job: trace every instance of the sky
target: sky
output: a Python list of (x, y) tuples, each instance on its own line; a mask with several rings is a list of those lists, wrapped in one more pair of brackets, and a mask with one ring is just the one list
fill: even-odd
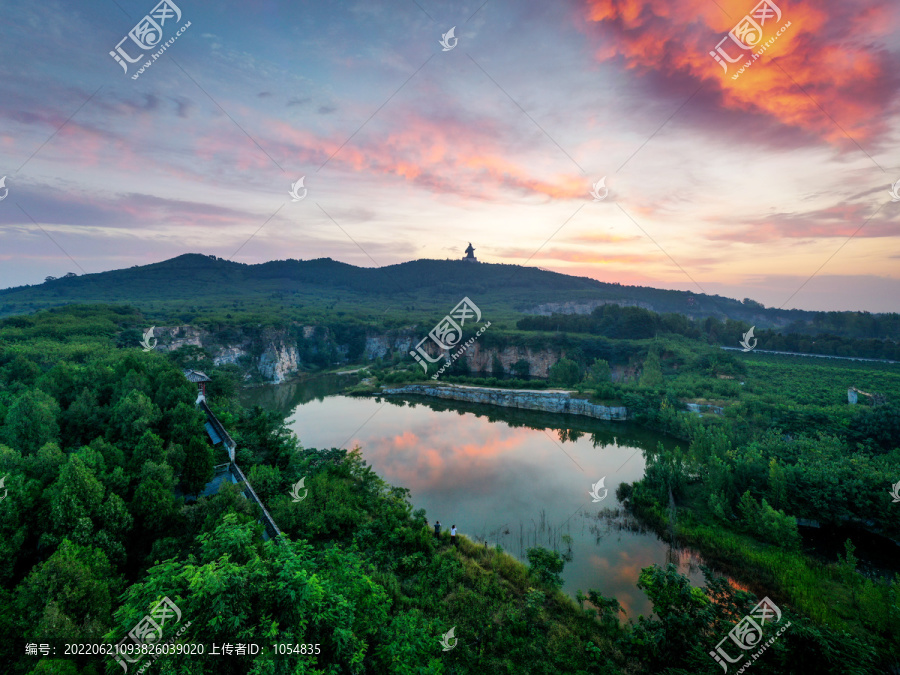
[(0, 42), (0, 287), (41, 283), (47, 275), (92, 273), (158, 262), (191, 251), (247, 263), (327, 257), (362, 266), (382, 266), (422, 258), (458, 258), (471, 240), (480, 261), (527, 265), (606, 281), (752, 298), (770, 307), (900, 312), (900, 4), (893, 0), (759, 3), (736, 0), (528, 0), (319, 2), (82, 0), (78, 2), (4, 3)]

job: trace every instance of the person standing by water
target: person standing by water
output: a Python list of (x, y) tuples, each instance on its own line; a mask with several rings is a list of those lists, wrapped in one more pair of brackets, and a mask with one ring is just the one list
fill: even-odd
[(439, 520), (435, 522), (434, 531), (434, 536), (439, 539), (440, 536), (441, 524)]
[(458, 547), (458, 541), (456, 537), (457, 529), (455, 525), (456, 524), (453, 524), (450, 531), (451, 535), (450, 540), (451, 538), (451, 544)]

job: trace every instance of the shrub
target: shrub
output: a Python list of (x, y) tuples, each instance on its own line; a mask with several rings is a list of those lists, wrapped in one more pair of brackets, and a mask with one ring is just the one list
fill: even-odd
[(549, 369), (549, 379), (551, 384), (565, 386), (572, 386), (578, 382), (580, 378), (579, 367), (577, 363), (567, 358), (562, 358)]

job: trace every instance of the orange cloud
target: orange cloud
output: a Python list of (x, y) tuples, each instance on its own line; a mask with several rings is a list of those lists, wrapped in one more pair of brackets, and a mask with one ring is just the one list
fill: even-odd
[[(847, 140), (842, 128), (858, 141), (869, 140), (886, 129), (887, 122), (885, 113), (897, 87), (886, 86), (888, 81), (896, 81), (885, 50), (873, 39), (896, 28), (896, 15), (885, 0), (881, 0), (864, 9), (834, 0), (801, 4), (776, 0), (782, 15), (780, 22), (774, 16), (763, 23), (763, 37), (752, 51), (742, 51), (728, 39), (722, 46), (732, 58), (742, 57), (739, 63), (730, 64), (727, 74), (709, 54), (736, 24), (753, 11), (758, 0), (685, 0), (676, 4), (665, 0), (586, 0), (584, 17), (589, 24), (601, 27), (605, 44), (595, 52), (598, 60), (622, 59), (627, 68), (643, 73), (660, 72), (686, 75), (717, 90), (723, 108), (760, 113), (834, 143)], [(765, 52), (736, 78), (732, 76), (765, 45)]]
[[(537, 177), (533, 167), (510, 159), (502, 136), (486, 122), (477, 124), (455, 120), (432, 119), (409, 112), (396, 129), (374, 143), (355, 139), (341, 147), (345, 139), (337, 137), (323, 138), (280, 121), (268, 121), (269, 136), (278, 141), (266, 141), (276, 156), (288, 156), (305, 163), (319, 165), (328, 160), (329, 167), (350, 169), (357, 172), (394, 176), (436, 192), (486, 200), (498, 199), (503, 191), (562, 199), (587, 197), (591, 182), (573, 172)], [(203, 154), (207, 155), (225, 141), (218, 138), (204, 140)]]

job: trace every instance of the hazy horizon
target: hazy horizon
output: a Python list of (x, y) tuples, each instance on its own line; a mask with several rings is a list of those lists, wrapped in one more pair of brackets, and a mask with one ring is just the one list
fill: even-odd
[[(373, 267), (375, 266), (357, 265), (352, 262), (340, 260), (326, 256), (326, 258), (292, 259), (301, 262), (309, 262), (318, 259), (327, 259), (329, 258), (335, 262), (351, 265), (358, 267)], [(186, 255), (215, 255), (213, 254), (204, 254), (192, 251), (178, 254), (173, 257), (146, 263), (148, 265), (160, 263), (179, 257)], [(227, 261), (251, 265), (260, 265), (269, 262), (274, 262), (287, 260), (292, 258), (272, 258), (274, 259), (249, 262), (235, 261)], [(784, 309), (796, 309), (810, 311), (871, 311), (851, 308), (842, 310), (841, 309), (831, 310), (819, 310), (814, 308), (800, 307), (787, 307)], [(433, 260), (437, 261), (454, 260), (456, 258), (419, 258), (413, 260), (401, 261), (391, 264), (396, 265), (423, 260)], [(647, 284), (633, 283), (635, 284), (622, 284), (626, 286), (633, 286), (653, 288), (664, 288), (661, 286), (654, 286)], [(718, 295), (738, 300), (745, 299), (736, 295), (729, 295), (722, 293), (710, 293), (710, 295)], [(101, 270), (95, 273), (101, 273), (127, 269), (134, 266), (119, 268), (114, 268), (106, 270)], [(592, 278), (585, 275), (570, 274), (570, 276), (582, 278)], [(18, 287), (17, 286), (1, 287), (0, 291)], [(884, 312), (873, 311), (872, 313), (888, 313), (894, 310), (887, 310)], [(45, 281), (40, 280), (31, 286), (39, 285)], [(763, 303), (767, 308), (771, 308), (771, 305)], [(759, 301), (756, 297), (750, 299)], [(558, 271), (556, 270), (544, 270), (547, 271)], [(565, 272), (558, 272), (564, 274), (568, 274)], [(613, 281), (604, 283), (615, 283)], [(672, 290), (682, 290), (680, 289), (669, 289)]]

